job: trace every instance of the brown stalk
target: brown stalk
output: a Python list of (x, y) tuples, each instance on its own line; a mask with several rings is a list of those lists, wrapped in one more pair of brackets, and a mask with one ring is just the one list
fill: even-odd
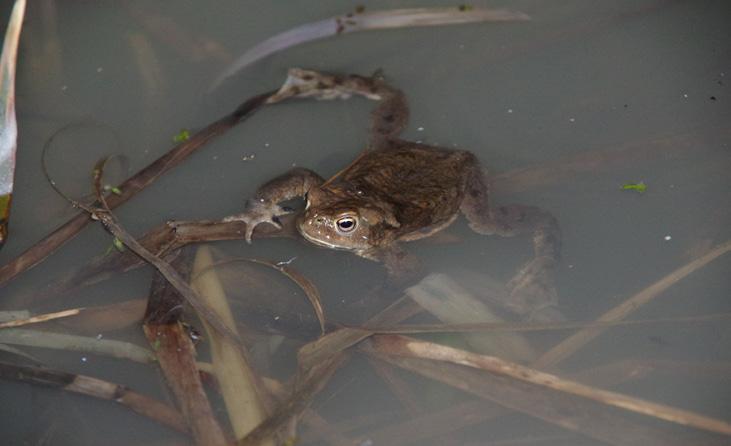
[[(167, 282), (160, 274), (156, 273), (153, 278), (145, 323), (143, 328), (148, 341), (155, 351), (162, 371), (180, 409), (186, 424), (190, 427), (191, 433), (197, 445), (228, 445), (228, 440), (216, 419), (200, 378), (196, 363), (196, 351), (189, 334), (184, 328), (179, 320), (182, 310), (183, 299), (174, 287)], [(188, 268), (184, 258), (175, 262), (184, 268)]]
[(119, 403), (137, 413), (184, 434), (188, 433), (187, 425), (176, 410), (161, 402), (133, 391), (121, 385), (83, 375), (74, 374), (52, 369), (4, 363), (0, 363), (0, 378), (15, 380), (36, 385), (42, 385)]
[(91, 208), (75, 201), (74, 204), (87, 212), (94, 218), (99, 220), (104, 226), (111, 233), (128, 248), (145, 261), (154, 267), (165, 279), (206, 322), (244, 355), (248, 354), (241, 343), (239, 337), (211, 308), (207, 306), (197, 293), (170, 263), (153, 254), (146, 249), (133, 237), (126, 232), (117, 221), (115, 216), (111, 213), (106, 198), (103, 194), (101, 181), (103, 174), (103, 169), (106, 159), (102, 159), (96, 165), (93, 172), (93, 186), (98, 201), (103, 208)]
[(563, 379), (556, 376), (493, 356), (481, 355), (435, 343), (418, 340), (398, 335), (375, 335), (370, 338), (369, 344), (376, 350), (387, 354), (450, 362), (506, 376), (535, 385), (552, 389), (645, 415), (682, 425), (731, 436), (731, 424), (724, 421), (668, 406), (585, 385), (577, 382)]
[[(113, 209), (122, 204), (151, 184), (162, 175), (180, 163), (210, 140), (221, 135), (248, 117), (260, 108), (273, 92), (268, 92), (252, 97), (242, 104), (232, 113), (214, 122), (192, 135), (190, 139), (175, 146), (164, 155), (123, 182), (119, 187), (121, 194), (117, 195), (111, 195), (107, 200), (108, 208)], [(43, 260), (69, 240), (78, 234), (90, 221), (89, 216), (84, 212), (80, 212), (36, 244), (8, 263), (0, 267), (0, 288), (19, 274), (31, 268)]]
[(372, 343), (368, 342), (361, 346), (367, 353), (394, 365), (486, 399), (491, 400), (507, 408), (519, 411), (563, 428), (612, 445), (633, 446), (646, 446), (650, 444), (661, 444), (671, 446), (692, 444), (719, 445), (728, 444), (728, 437), (711, 435), (693, 431), (670, 432), (665, 428), (656, 427), (649, 423), (641, 424), (634, 419), (626, 417), (596, 402), (575, 397), (511, 378), (455, 364), (411, 357), (391, 355), (392, 351), (382, 351)]

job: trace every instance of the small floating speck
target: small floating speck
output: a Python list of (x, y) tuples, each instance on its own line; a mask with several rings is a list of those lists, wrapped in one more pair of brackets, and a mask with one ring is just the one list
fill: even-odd
[(101, 67), (97, 67), (96, 71), (98, 72), (96, 73), (101, 73), (103, 71), (103, 67), (99, 66)]
[(61, 91), (65, 91), (69, 88), (68, 87), (67, 85), (63, 85), (62, 87), (61, 85)]
[(572, 123), (576, 121), (576, 119), (572, 117), (570, 119), (569, 117), (569, 122), (573, 122)]
[(274, 316), (274, 320), (276, 321), (280, 320), (280, 316), (278, 315), (276, 316)]
[(81, 357), (81, 361), (85, 363), (88, 361), (88, 358), (84, 356), (85, 357)]
[(217, 160), (218, 158), (217, 154), (216, 156), (215, 154), (213, 157), (212, 155), (212, 160)]
[(277, 266), (288, 265), (292, 263), (297, 257), (296, 256), (289, 259), (289, 260), (277, 262), (276, 264)]
[(665, 235), (664, 238), (665, 241), (669, 241), (673, 238), (669, 235)]
[(103, 338), (103, 334), (99, 333), (96, 337), (97, 340), (101, 340)]
[(508, 108), (510, 109), (507, 109), (507, 113), (511, 114), (513, 113), (513, 109), (512, 108)]
[(244, 155), (242, 158), (243, 161), (249, 161), (254, 159), (256, 155), (254, 154), (250, 154), (252, 155)]
[(424, 131), (424, 127), (419, 127), (418, 126), (417, 131)]
[(688, 98), (689, 97), (687, 93), (683, 94), (684, 99), (685, 98)]
[(266, 142), (268, 143), (264, 143), (264, 147), (269, 147), (270, 145), (270, 143)]

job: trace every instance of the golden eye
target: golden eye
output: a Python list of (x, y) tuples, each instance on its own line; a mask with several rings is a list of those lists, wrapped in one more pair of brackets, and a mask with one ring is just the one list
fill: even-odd
[(347, 233), (351, 232), (355, 229), (357, 225), (357, 221), (354, 217), (350, 216), (340, 217), (336, 222), (336, 225), (339, 232), (343, 233)]

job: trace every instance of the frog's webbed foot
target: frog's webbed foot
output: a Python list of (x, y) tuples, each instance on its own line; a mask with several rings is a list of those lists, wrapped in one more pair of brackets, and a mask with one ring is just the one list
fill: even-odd
[(242, 221), (246, 223), (246, 228), (244, 236), (247, 243), (251, 244), (251, 238), (254, 230), (259, 224), (268, 223), (276, 227), (281, 229), (281, 225), (277, 217), (290, 213), (279, 205), (279, 204), (263, 200), (249, 199), (247, 201), (245, 209), (243, 213), (230, 216), (223, 219), (224, 222), (237, 221)]
[(535, 258), (522, 267), (506, 285), (509, 293), (505, 308), (522, 316), (526, 316), (549, 307), (555, 307), (558, 303), (558, 298), (555, 286), (554, 275), (554, 270), (557, 262), (554, 258), (543, 256)]

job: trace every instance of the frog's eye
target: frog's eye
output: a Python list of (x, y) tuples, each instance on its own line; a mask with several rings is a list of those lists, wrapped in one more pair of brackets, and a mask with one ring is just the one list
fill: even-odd
[(357, 221), (354, 217), (350, 216), (345, 216), (340, 218), (336, 221), (336, 225), (339, 232), (343, 233), (347, 233), (351, 232), (355, 229), (357, 225)]

